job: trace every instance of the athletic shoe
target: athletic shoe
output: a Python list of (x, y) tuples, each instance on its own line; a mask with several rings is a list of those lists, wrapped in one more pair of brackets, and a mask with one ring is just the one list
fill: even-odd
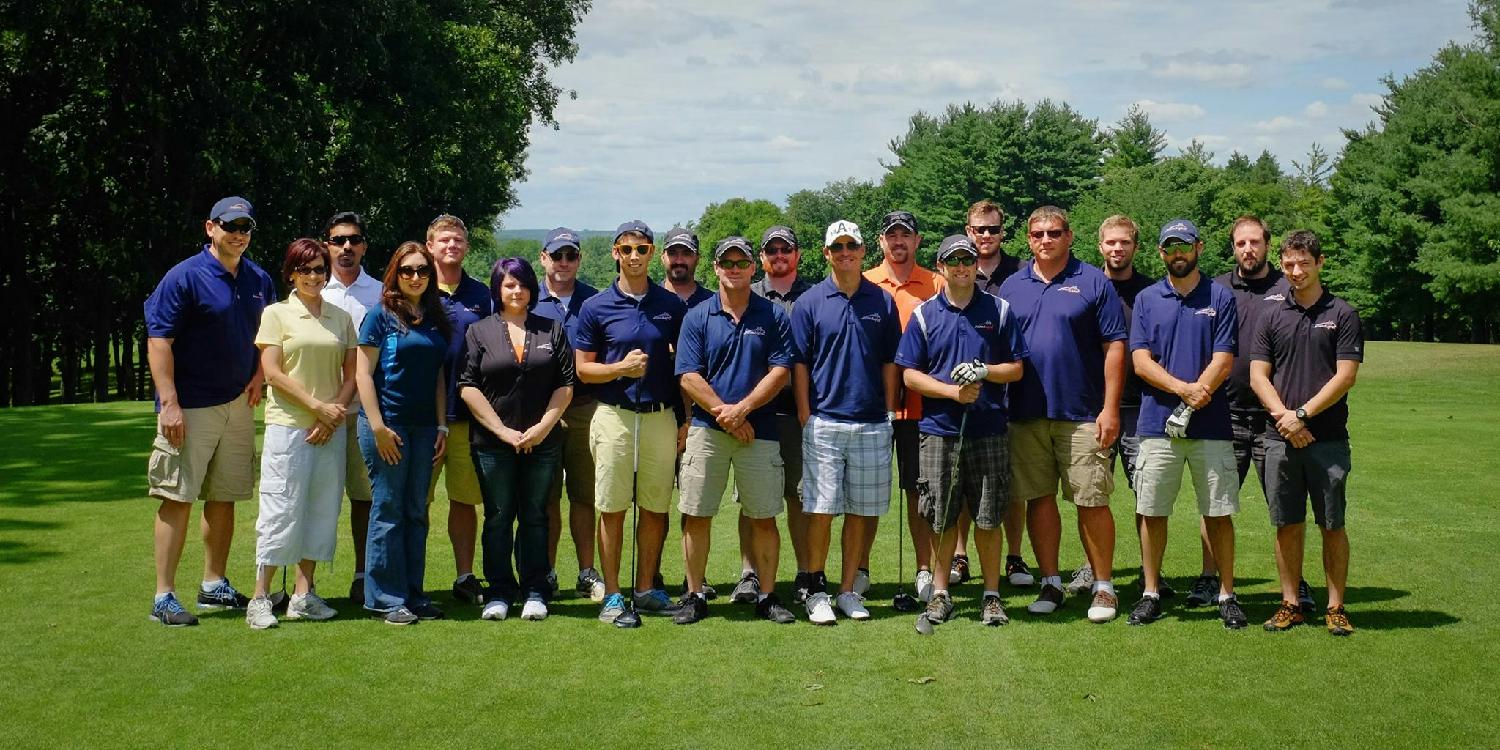
[(159, 600), (154, 600), (150, 616), (151, 620), (167, 626), (176, 627), (194, 626), (198, 624), (198, 618), (185, 610), (172, 592), (168, 592)]
[(762, 618), (778, 624), (789, 624), (795, 622), (795, 616), (781, 604), (776, 594), (770, 593), (755, 604), (756, 614)]
[(364, 594), (365, 590), (365, 585), (364, 574), (361, 572), (355, 574), (350, 586), (349, 593), (350, 602), (360, 606), (364, 605), (365, 598)]
[(1305, 623), (1305, 617), (1297, 604), (1283, 600), (1272, 617), (1263, 624), (1264, 630), (1271, 632), (1285, 631), (1295, 626)]
[(915, 581), (915, 586), (918, 599), (925, 603), (930, 601), (934, 591), (934, 578), (931, 570), (917, 570)]
[(952, 563), (949, 575), (949, 585), (957, 585), (969, 581), (971, 578), (969, 559), (966, 555), (955, 555), (952, 560)]
[(865, 568), (858, 568), (855, 575), (852, 590), (861, 596), (865, 595), (868, 591), (871, 584), (869, 571)]
[(601, 622), (612, 624), (625, 610), (625, 602), (622, 594), (617, 592), (609, 595), (603, 599), (602, 605), (598, 618)]
[(1217, 575), (1200, 575), (1195, 580), (1185, 601), (1187, 605), (1193, 607), (1206, 606), (1216, 601), (1220, 586), (1220, 581)]
[(549, 587), (549, 596), (556, 597), (559, 590), (559, 583), (557, 574), (555, 569), (550, 569), (546, 576), (546, 582)]
[(1009, 619), (998, 596), (988, 595), (984, 597), (981, 609), (981, 623), (986, 626), (996, 627), (1010, 623)]
[(1077, 569), (1076, 569), (1070, 581), (1066, 586), (1066, 592), (1071, 595), (1079, 596), (1088, 592), (1092, 589), (1095, 579), (1090, 565), (1086, 563)]
[(531, 621), (538, 621), (546, 619), (548, 615), (548, 609), (544, 600), (536, 594), (532, 594), (526, 601), (522, 609), (521, 619)]
[(479, 606), (485, 602), (485, 597), (483, 587), (479, 579), (472, 574), (466, 574), (455, 580), (452, 589), (453, 598), (460, 602)]
[(305, 619), (315, 621), (324, 621), (336, 617), (338, 613), (314, 592), (310, 591), (307, 595), (295, 596), (290, 597), (285, 617), (290, 620)]
[(935, 625), (943, 623), (951, 619), (954, 609), (954, 605), (950, 595), (947, 591), (937, 591), (933, 595), (926, 608), (925, 615), (929, 623)]
[(1246, 628), (1248, 622), (1247, 618), (1234, 595), (1219, 601), (1218, 606), (1221, 619), (1226, 629), (1237, 630)]
[(1352, 634), (1355, 630), (1350, 622), (1343, 606), (1327, 608), (1325, 616), (1325, 621), (1329, 634), (1336, 636), (1347, 636)]
[(1036, 583), (1036, 579), (1022, 557), (1017, 555), (1007, 555), (1006, 560), (1006, 576), (1010, 584), (1017, 587), (1030, 587)]
[[(659, 571), (653, 576), (652, 587), (656, 589), (665, 590), (664, 579)], [(685, 587), (685, 581), (684, 583), (684, 589)]]
[(809, 573), (799, 571), (795, 576), (793, 584), (793, 600), (794, 604), (805, 604), (808, 598), (812, 581)]
[(1317, 609), (1310, 587), (1305, 580), (1300, 580), (1298, 587), (1298, 604), (1303, 615), (1312, 615)]
[(1063, 589), (1049, 584), (1042, 587), (1036, 600), (1028, 606), (1028, 611), (1033, 614), (1049, 614), (1057, 610), (1063, 602), (1065, 596)]
[(1146, 625), (1159, 619), (1163, 613), (1158, 597), (1143, 596), (1134, 607), (1128, 618), (1128, 625)]
[(498, 597), (495, 597), (488, 600), (484, 605), (481, 614), (481, 620), (503, 621), (508, 618), (510, 606), (508, 601)]
[(245, 619), (250, 628), (260, 630), (278, 627), (278, 621), (272, 611), (273, 607), (270, 597), (262, 596), (249, 601), (246, 610)]
[(805, 604), (810, 622), (816, 625), (834, 625), (836, 621), (836, 616), (830, 602), (830, 598), (826, 592), (817, 592), (808, 594)]
[[(698, 593), (702, 594), (706, 600), (711, 601), (717, 599), (717, 594), (716, 589), (705, 580)], [(688, 593), (688, 583), (685, 577), (682, 582), (682, 587), (685, 597)]]
[(870, 618), (870, 613), (864, 605), (862, 596), (852, 591), (840, 593), (836, 599), (837, 608), (852, 620), (866, 620)]
[(575, 590), (578, 595), (588, 597), (591, 601), (602, 602), (605, 595), (605, 585), (596, 568), (589, 567), (580, 571), (578, 575)]
[(416, 623), (420, 618), (408, 608), (404, 607), (399, 607), (382, 615), (384, 622), (391, 625), (408, 625)]
[(760, 584), (757, 574), (752, 571), (745, 571), (733, 591), (731, 598), (732, 603), (749, 604), (756, 604), (760, 591)]
[(423, 620), (437, 620), (444, 619), (445, 615), (443, 611), (430, 602), (407, 608), (420, 619)]
[(232, 587), (227, 578), (222, 578), (214, 585), (212, 589), (207, 591), (200, 589), (197, 599), (197, 604), (200, 611), (206, 610), (210, 611), (226, 609), (245, 609), (250, 600)]
[(670, 599), (663, 589), (652, 589), (647, 591), (633, 594), (632, 600), (635, 609), (638, 613), (645, 614), (669, 616), (674, 614), (678, 608)]
[(673, 623), (681, 625), (692, 624), (705, 619), (708, 615), (708, 606), (707, 599), (701, 594), (688, 593), (682, 597), (672, 617)]
[(1174, 598), (1176, 592), (1167, 579), (1163, 574), (1158, 574), (1158, 594), (1160, 598), (1165, 599)]
[(1105, 623), (1114, 619), (1117, 615), (1118, 599), (1117, 595), (1100, 587), (1094, 594), (1091, 605), (1087, 611), (1088, 620), (1095, 623)]

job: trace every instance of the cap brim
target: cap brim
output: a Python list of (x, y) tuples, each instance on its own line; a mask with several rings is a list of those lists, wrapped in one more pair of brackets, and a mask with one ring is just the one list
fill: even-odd
[(232, 210), (215, 217), (215, 220), (222, 221), (232, 221), (240, 219), (253, 219), (253, 216), (248, 212), (240, 210)]
[(916, 228), (914, 224), (906, 221), (897, 221), (889, 224), (884, 227), (880, 232), (883, 234), (897, 227), (904, 227), (915, 234)]
[(1198, 240), (1197, 236), (1175, 233), (1169, 233), (1160, 237), (1158, 243), (1159, 246), (1165, 246), (1167, 242), (1174, 240), (1180, 241), (1189, 244), (1196, 244)]

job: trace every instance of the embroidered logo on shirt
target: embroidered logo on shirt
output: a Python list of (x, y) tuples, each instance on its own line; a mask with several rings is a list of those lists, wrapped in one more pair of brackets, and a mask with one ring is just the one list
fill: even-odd
[(1203, 308), (1198, 310), (1193, 314), (1198, 315), (1205, 315), (1211, 317), (1216, 317), (1217, 313), (1215, 308), (1210, 307), (1208, 308)]
[(1059, 292), (1064, 292), (1076, 294), (1081, 294), (1081, 289), (1077, 286), (1065, 286), (1058, 289)]
[(1314, 328), (1330, 330), (1336, 330), (1337, 326), (1335, 321), (1325, 321), (1317, 323), (1313, 326)]
[(878, 323), (882, 321), (882, 316), (878, 313), (871, 313), (861, 317), (861, 321), (862, 320), (870, 321)]
[(536, 348), (541, 351), (552, 351), (552, 345), (548, 342), (539, 344)]
[(654, 320), (666, 320), (670, 321), (673, 316), (668, 312), (659, 313), (651, 318)]
[(994, 330), (995, 326), (994, 321), (982, 321), (974, 325), (974, 328), (979, 331), (989, 331)]
[(1262, 301), (1276, 301), (1281, 302), (1285, 301), (1285, 295), (1281, 294), (1272, 294), (1264, 297)]
[(764, 328), (756, 326), (758, 327), (748, 328), (743, 331), (743, 335), (749, 335), (764, 336), (765, 332)]

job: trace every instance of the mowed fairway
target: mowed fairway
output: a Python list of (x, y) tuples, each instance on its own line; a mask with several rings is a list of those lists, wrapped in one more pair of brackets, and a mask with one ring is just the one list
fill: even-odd
[[(429, 747), (678, 746), (1370, 747), (1500, 747), (1500, 709), (1493, 697), (1500, 630), (1497, 512), (1500, 508), (1500, 347), (1373, 343), (1352, 398), (1354, 462), (1348, 523), (1353, 547), (1349, 609), (1357, 634), (1335, 640), (1316, 622), (1291, 632), (1271, 635), (1258, 628), (1277, 602), (1268, 521), (1258, 485), (1246, 490), (1238, 525), (1239, 592), (1253, 627), (1225, 632), (1212, 609), (1189, 610), (1169, 599), (1166, 619), (1146, 628), (1128, 627), (1123, 617), (1138, 596), (1138, 553), (1131, 525), (1133, 502), (1121, 478), (1115, 496), (1122, 617), (1105, 626), (1089, 624), (1077, 599), (1044, 620), (1023, 611), (1032, 594), (1006, 587), (1010, 626), (990, 630), (977, 624), (978, 581), (957, 588), (959, 618), (925, 639), (889, 604), (896, 586), (896, 516), (886, 516), (874, 554), (873, 621), (820, 629), (805, 622), (779, 627), (755, 619), (749, 608), (715, 601), (709, 620), (687, 628), (649, 617), (639, 631), (620, 631), (596, 621), (596, 605), (571, 596), (572, 552), (565, 535), (559, 569), (565, 591), (546, 622), (480, 622), (476, 608), (453, 605), (445, 500), (434, 507), (427, 579), (451, 619), (398, 629), (366, 618), (343, 598), (352, 570), (345, 522), (337, 561), (322, 570), (320, 590), (342, 613), (331, 623), (285, 623), (275, 631), (251, 632), (238, 612), (205, 616), (197, 628), (167, 629), (147, 621), (153, 577), (150, 527), (155, 502), (144, 499), (145, 460), (154, 424), (149, 403), (0, 410), (0, 631), (0, 745), (9, 747), (242, 746)], [(1194, 507), (1187, 489), (1172, 520), (1166, 572), (1183, 593), (1199, 565)], [(253, 582), (254, 502), (241, 505), (230, 574), (243, 591)], [(726, 596), (738, 569), (731, 514), (717, 522), (710, 578)], [(177, 584), (191, 602), (203, 559), (195, 521)], [(665, 565), (668, 582), (681, 580), (680, 540), (674, 519)], [(1070, 511), (1065, 509), (1064, 568), (1082, 559)], [(1317, 536), (1310, 532), (1307, 577), (1324, 600)], [(791, 577), (790, 546), (783, 545), (782, 591)]]

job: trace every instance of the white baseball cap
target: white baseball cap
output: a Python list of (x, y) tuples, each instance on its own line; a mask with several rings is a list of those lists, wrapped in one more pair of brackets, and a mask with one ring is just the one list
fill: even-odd
[(864, 244), (859, 227), (853, 222), (846, 220), (838, 220), (828, 226), (825, 235), (825, 247), (830, 246), (839, 238), (846, 236), (851, 238), (860, 245)]

